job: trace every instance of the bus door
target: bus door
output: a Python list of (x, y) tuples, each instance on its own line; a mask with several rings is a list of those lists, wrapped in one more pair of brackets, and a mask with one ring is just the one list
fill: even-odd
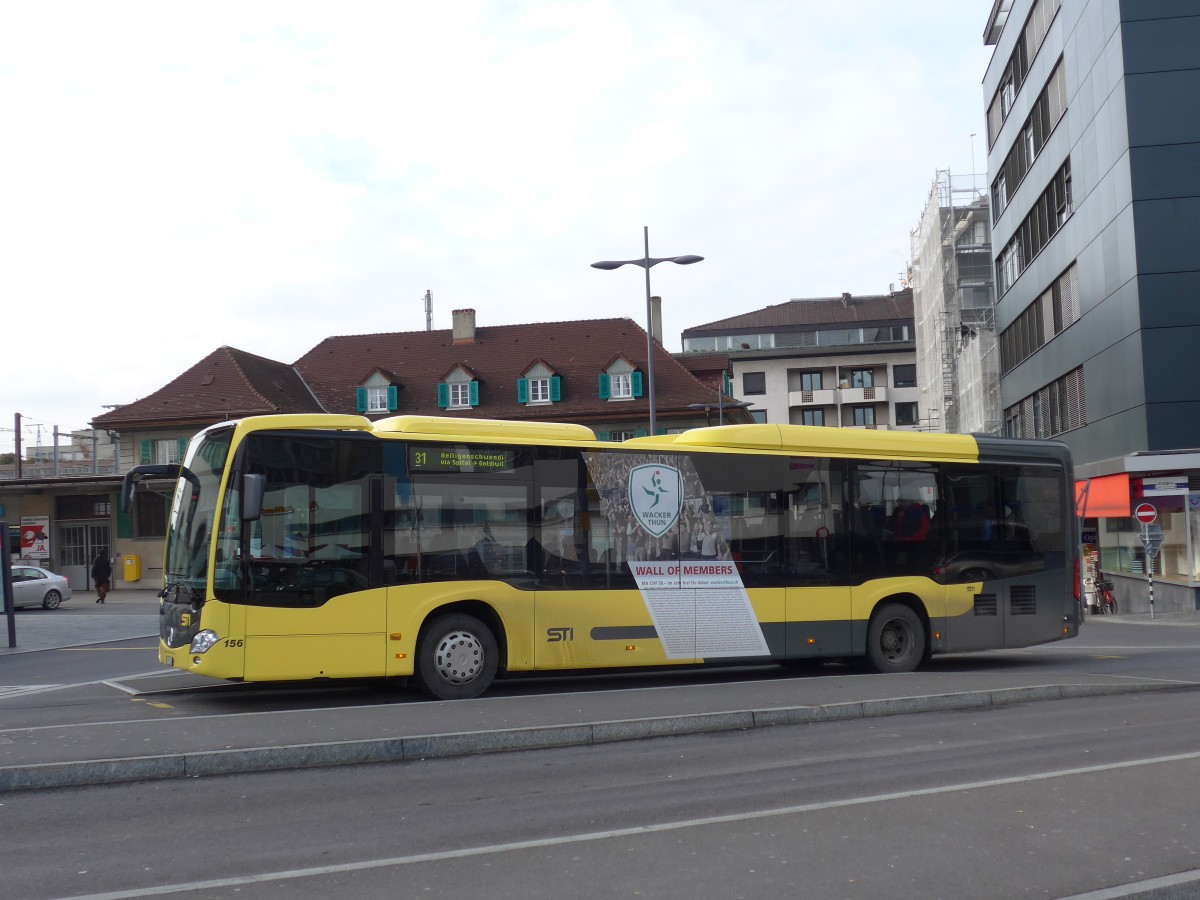
[(850, 535), (847, 528), (844, 466), (840, 461), (814, 458), (794, 458), (789, 466), (792, 486), (787, 502), (782, 572), (786, 586), (786, 626), (785, 655), (789, 658), (824, 657), (850, 654), (852, 628)]
[(947, 617), (945, 626), (947, 649), (956, 651), (989, 649), (1005, 646), (1006, 603), (1008, 568), (1005, 563), (1004, 533), (999, 477), (994, 467), (968, 466), (946, 466), (943, 484), (943, 508), (946, 519), (943, 554), (936, 567), (936, 576), (947, 588)]
[(250, 680), (307, 679), (329, 677), (376, 677), (382, 675), (385, 652), (385, 590), (371, 579), (372, 496), (379, 493), (379, 479), (370, 476), (376, 464), (364, 442), (337, 438), (291, 437), (265, 434), (252, 437), (248, 453), (251, 469), (265, 472), (267, 481), (261, 517), (247, 528), (245, 612), (245, 679)]

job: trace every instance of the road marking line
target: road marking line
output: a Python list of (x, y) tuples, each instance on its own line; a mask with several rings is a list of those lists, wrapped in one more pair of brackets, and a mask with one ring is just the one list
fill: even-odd
[(186, 883), (172, 884), (129, 890), (74, 896), (72, 900), (113, 900), (215, 889), (367, 870), (418, 863), (434, 862), (596, 841), (614, 838), (665, 832), (709, 825), (725, 824), (930, 796), (1144, 766), (1200, 759), (1200, 751), (1186, 753), (951, 785), (770, 809), (602, 831), (403, 856)]
[[(34, 693), (45, 692), (97, 685), (107, 686), (133, 694), (140, 693), (118, 683), (116, 679), (111, 680), (100, 680), (72, 683), (64, 683), (48, 685), (8, 686), (0, 686), (0, 699)], [(134, 675), (121, 676), (121, 679), (133, 679), (160, 675), (158, 671)]]
[(66, 685), (51, 684), (53, 685), (26, 685), (0, 686), (0, 699), (11, 697), (20, 696), (56, 690)]

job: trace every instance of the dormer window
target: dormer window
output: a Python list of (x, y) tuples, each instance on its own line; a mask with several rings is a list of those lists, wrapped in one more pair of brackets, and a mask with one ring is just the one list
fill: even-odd
[(442, 409), (468, 409), (479, 405), (479, 383), (473, 372), (460, 364), (450, 371), (437, 386), (438, 394), (438, 407)]
[(356, 390), (356, 409), (358, 413), (374, 414), (392, 412), (398, 410), (398, 394), (399, 390), (394, 374), (377, 368)]
[(628, 400), (642, 397), (642, 374), (626, 359), (620, 356), (613, 360), (599, 377), (599, 395), (600, 399), (619, 400)]
[(561, 401), (561, 378), (544, 362), (539, 360), (526, 371), (517, 383), (517, 402), (528, 405), (546, 404)]

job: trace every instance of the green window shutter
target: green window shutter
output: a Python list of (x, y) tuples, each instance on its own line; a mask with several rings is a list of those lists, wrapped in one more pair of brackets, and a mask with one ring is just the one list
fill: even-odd
[(632, 393), (635, 398), (641, 397), (643, 392), (642, 389), (643, 380), (641, 371), (633, 371), (631, 379), (632, 389)]
[(364, 387), (358, 387), (356, 390), (356, 411), (360, 413), (365, 413), (367, 410), (367, 389)]
[(123, 512), (118, 510), (117, 515), (117, 536), (120, 538), (133, 538), (133, 516), (132, 512)]
[(648, 431), (645, 429), (635, 429), (635, 437), (644, 437), (648, 435)]
[(446, 409), (449, 405), (449, 385), (443, 382), (438, 384), (437, 389), (437, 404), (440, 409)]
[(517, 382), (517, 403), (528, 403), (528, 389), (529, 383), (527, 378), (519, 378)]
[(146, 465), (151, 463), (153, 458), (153, 440), (142, 440), (139, 445), (139, 455), (140, 463)]
[(610, 441), (610, 432), (606, 431), (597, 431), (596, 433), (599, 441)]
[(722, 374), (722, 393), (727, 396), (732, 396), (733, 392), (732, 389), (732, 382), (728, 372)]
[(396, 411), (398, 408), (398, 387), (395, 385), (389, 385), (387, 388), (387, 406), (389, 411)]
[(610, 399), (610, 377), (606, 372), (599, 375), (598, 389), (599, 391), (599, 399)]
[(177, 441), (178, 462), (182, 463), (186, 456), (187, 446), (188, 448), (189, 439), (185, 438), (179, 438)]
[(559, 402), (561, 399), (561, 377), (556, 375), (550, 378), (550, 400), (553, 402)]
[(479, 405), (479, 384), (476, 380), (469, 383), (469, 405), (475, 407)]

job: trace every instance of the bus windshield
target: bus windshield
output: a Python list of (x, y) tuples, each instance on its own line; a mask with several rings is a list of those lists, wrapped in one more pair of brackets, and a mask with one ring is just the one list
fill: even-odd
[(168, 531), (164, 566), (167, 591), (176, 593), (176, 599), (203, 600), (207, 577), (209, 550), (221, 480), (233, 433), (232, 427), (204, 434), (192, 442), (176, 485)]

